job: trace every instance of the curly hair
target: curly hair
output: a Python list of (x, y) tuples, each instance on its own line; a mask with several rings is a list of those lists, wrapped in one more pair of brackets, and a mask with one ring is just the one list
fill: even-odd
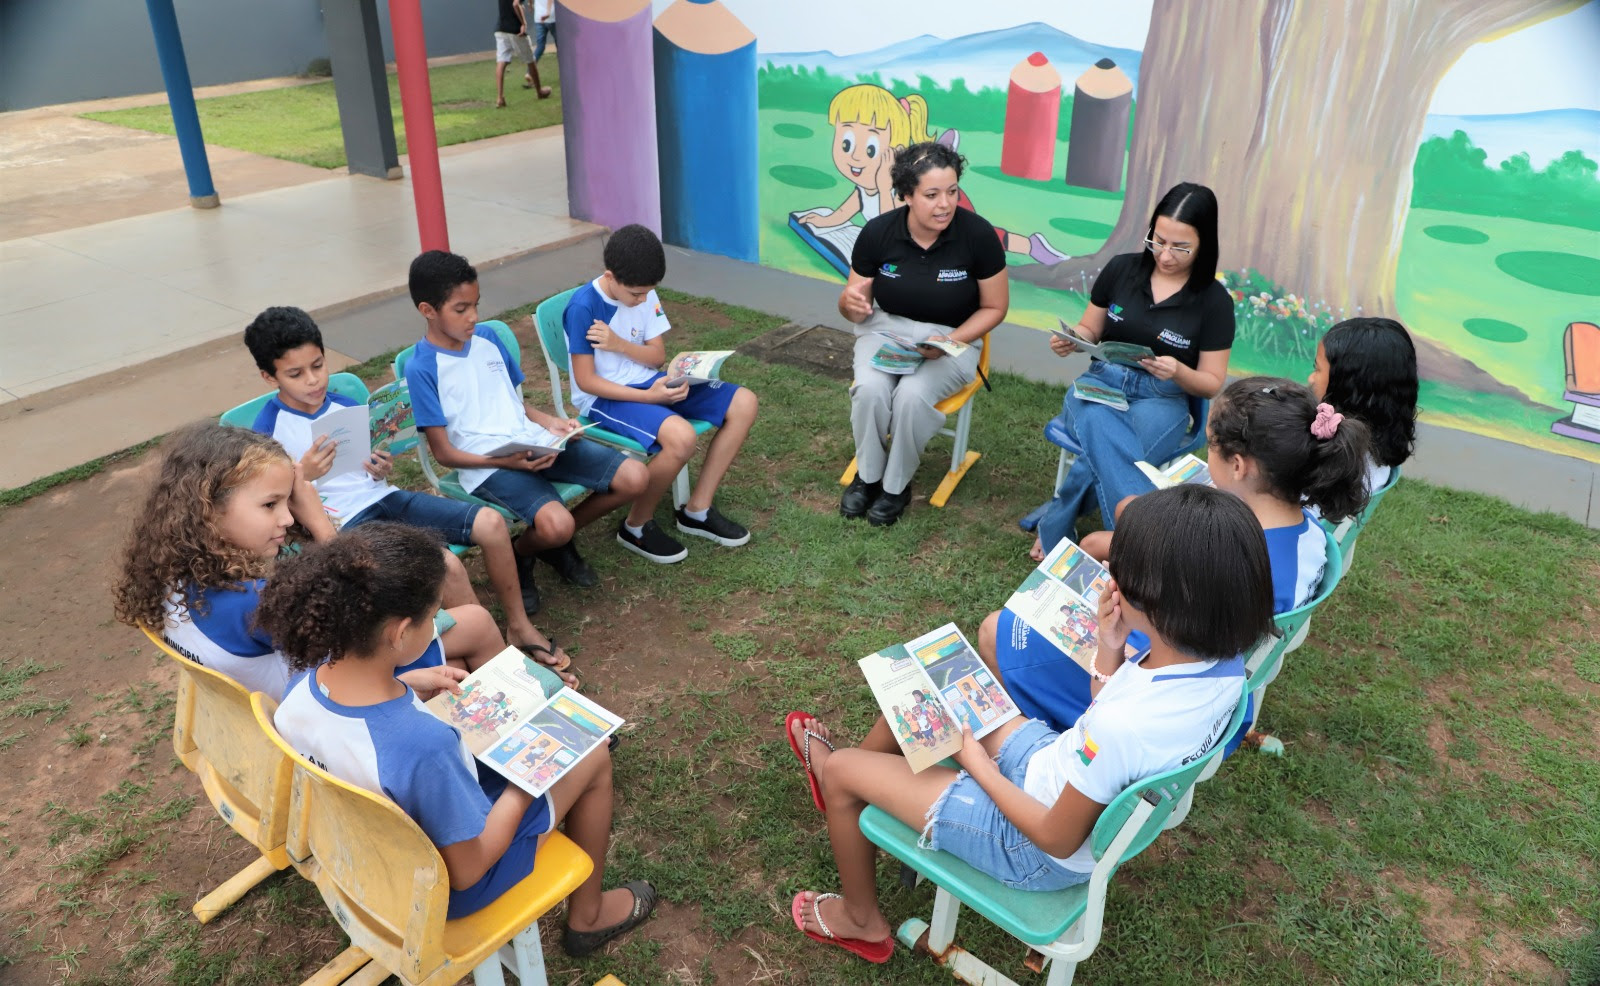
[(277, 372), (276, 361), (292, 350), (307, 344), (315, 345), (320, 351), (324, 349), (323, 337), (315, 321), (301, 308), (290, 306), (272, 306), (259, 313), (245, 329), (244, 341), (259, 370), (273, 377)]
[(934, 141), (926, 141), (908, 146), (898, 152), (891, 169), (891, 181), (894, 192), (903, 200), (909, 199), (915, 192), (924, 174), (932, 170), (944, 168), (952, 169), (958, 182), (966, 169), (966, 158), (950, 148)]
[(1349, 319), (1332, 326), (1320, 342), (1329, 368), (1324, 400), (1342, 413), (1361, 419), (1372, 431), (1372, 457), (1383, 466), (1395, 467), (1404, 463), (1415, 450), (1419, 384), (1416, 348), (1405, 327), (1394, 319), (1368, 316)]
[(363, 525), (331, 541), (313, 545), (299, 555), (281, 562), (263, 591), (256, 614), (257, 626), (270, 635), (295, 672), (350, 655), (366, 656), (376, 649), (383, 626), (392, 619), (427, 619), (438, 604), (446, 572), (441, 540), (429, 530), (394, 523), (380, 522)]
[[(195, 590), (230, 585), (263, 575), (269, 561), (224, 539), (218, 523), (234, 491), (273, 464), (292, 465), (291, 459), (275, 439), (247, 429), (226, 427), (210, 421), (184, 427), (167, 439), (161, 469), (129, 535), (123, 554), (121, 574), (113, 588), (114, 613), (119, 622), (156, 631), (165, 624), (164, 602), (182, 587), (193, 598)], [(189, 606), (205, 607), (203, 601), (179, 598), (179, 613)]]
[(1369, 448), (1369, 429), (1355, 417), (1345, 417), (1331, 437), (1319, 440), (1310, 430), (1319, 408), (1308, 387), (1282, 378), (1250, 377), (1232, 382), (1211, 406), (1209, 419), (1210, 445), (1224, 456), (1243, 456), (1254, 459), (1273, 494), (1284, 501), (1314, 505), (1326, 519), (1337, 522), (1360, 511), (1367, 501), (1366, 460)]

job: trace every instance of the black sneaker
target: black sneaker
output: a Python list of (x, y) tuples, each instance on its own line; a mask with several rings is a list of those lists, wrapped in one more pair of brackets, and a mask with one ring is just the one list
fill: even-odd
[(708, 539), (726, 547), (737, 547), (745, 544), (751, 539), (747, 529), (723, 516), (714, 505), (708, 508), (706, 520), (701, 521), (689, 517), (684, 509), (675, 510), (676, 526), (680, 532)]
[(525, 612), (530, 615), (537, 613), (540, 607), (540, 596), (534, 578), (534, 558), (514, 552), (514, 556), (523, 604)]
[(624, 520), (618, 524), (617, 539), (625, 548), (655, 563), (668, 564), (679, 562), (687, 556), (688, 552), (680, 543), (665, 533), (653, 519), (647, 521), (638, 537), (633, 536), (629, 531)]
[(867, 512), (868, 523), (873, 526), (891, 526), (899, 519), (911, 500), (911, 489), (909, 485), (899, 493), (884, 493), (877, 498)]
[(588, 563), (577, 552), (574, 541), (569, 540), (566, 544), (550, 549), (545, 549), (536, 553), (535, 557), (551, 566), (564, 581), (585, 588), (593, 587), (599, 583), (598, 575)]
[(858, 518), (866, 514), (868, 510), (877, 498), (882, 495), (881, 483), (876, 482), (870, 483), (865, 482), (858, 476), (851, 481), (842, 496), (839, 509), (842, 516), (848, 519)]

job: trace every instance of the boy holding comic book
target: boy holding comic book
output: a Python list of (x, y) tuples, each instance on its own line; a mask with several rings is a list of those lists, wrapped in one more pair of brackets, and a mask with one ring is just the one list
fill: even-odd
[(665, 252), (659, 239), (645, 226), (631, 224), (614, 231), (603, 250), (604, 273), (572, 295), (562, 318), (570, 357), (572, 401), (579, 411), (610, 430), (636, 441), (653, 454), (645, 493), (633, 501), (616, 534), (619, 544), (651, 561), (667, 565), (685, 559), (688, 551), (652, 519), (657, 505), (696, 450), (697, 436), (689, 418), (712, 422), (719, 430), (709, 446), (689, 500), (674, 513), (678, 531), (732, 548), (749, 541), (749, 531), (718, 512), (712, 500), (720, 482), (742, 446), (757, 416), (758, 400), (750, 390), (718, 380), (700, 384), (679, 383), (660, 370), (667, 360), (663, 338), (670, 326), (655, 291), (665, 274)]

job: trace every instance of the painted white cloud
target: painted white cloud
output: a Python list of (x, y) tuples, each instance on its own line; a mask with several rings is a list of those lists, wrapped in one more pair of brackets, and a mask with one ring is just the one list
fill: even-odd
[(1593, 0), (1576, 10), (1489, 42), (1473, 45), (1443, 78), (1429, 107), (1429, 114), (1454, 115), (1510, 114), (1564, 108), (1600, 110), (1600, 0)]

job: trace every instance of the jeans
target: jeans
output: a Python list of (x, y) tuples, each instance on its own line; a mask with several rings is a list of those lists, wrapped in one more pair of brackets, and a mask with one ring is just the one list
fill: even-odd
[(549, 40), (556, 36), (556, 26), (554, 20), (547, 22), (536, 21), (532, 26), (534, 35), (533, 48), (534, 61), (537, 62), (542, 56)]
[(1107, 531), (1115, 528), (1115, 506), (1125, 497), (1150, 492), (1156, 487), (1133, 463), (1140, 461), (1159, 464), (1176, 455), (1185, 446), (1190, 422), (1186, 393), (1175, 382), (1159, 380), (1145, 371), (1095, 360), (1083, 376), (1090, 382), (1122, 390), (1130, 406), (1126, 412), (1075, 397), (1070, 387), (1063, 401), (1063, 415), (1084, 453), (1078, 456), (1037, 524), (1042, 547), (1048, 551), (1063, 538), (1074, 538), (1077, 519), (1089, 506), (1091, 496), (1097, 499)]

